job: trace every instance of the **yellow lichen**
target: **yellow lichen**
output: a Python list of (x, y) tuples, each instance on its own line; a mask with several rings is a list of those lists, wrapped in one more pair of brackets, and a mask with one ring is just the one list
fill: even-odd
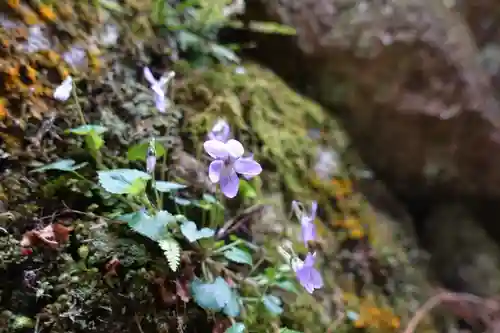
[(23, 22), (27, 24), (28, 25), (34, 25), (40, 23), (40, 19), (35, 11), (34, 11), (27, 7), (20, 7), (19, 10), (19, 14), (21, 15)]
[(52, 22), (54, 22), (57, 17), (57, 16), (52, 6), (42, 4), (42, 5), (39, 6), (38, 10), (41, 17), (46, 20)]

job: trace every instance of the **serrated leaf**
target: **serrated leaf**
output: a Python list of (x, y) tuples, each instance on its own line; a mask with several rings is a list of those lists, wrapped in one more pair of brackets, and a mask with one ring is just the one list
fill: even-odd
[(175, 222), (175, 217), (168, 212), (163, 210), (158, 212), (153, 216), (149, 216), (146, 212), (140, 211), (120, 216), (116, 219), (125, 222), (135, 231), (155, 241), (159, 241), (164, 235), (166, 231), (166, 227), (171, 223)]
[(223, 278), (217, 277), (213, 283), (204, 283), (197, 278), (193, 279), (190, 285), (191, 291), (193, 298), (198, 305), (203, 308), (209, 310), (217, 311), (222, 310), (231, 299), (231, 290), (229, 286)]
[(159, 246), (163, 251), (169, 265), (170, 269), (174, 272), (177, 270), (180, 262), (180, 258), (181, 250), (179, 243), (173, 238), (169, 237), (170, 238), (163, 239), (158, 242)]
[(198, 229), (194, 221), (185, 221), (180, 227), (181, 232), (186, 238), (190, 242), (194, 242), (200, 239), (212, 237), (215, 233), (215, 231), (209, 228), (203, 228), (199, 230)]
[(98, 177), (100, 185), (107, 191), (114, 194), (136, 194), (137, 188), (141, 183), (145, 187), (147, 181), (152, 177), (147, 173), (139, 170), (133, 169), (116, 169), (110, 170), (98, 171)]
[(49, 170), (71, 171), (74, 171), (88, 164), (87, 162), (82, 163), (75, 165), (75, 161), (71, 159), (64, 159), (57, 161), (32, 170), (31, 172), (41, 172)]
[(78, 135), (87, 135), (91, 133), (92, 131), (99, 135), (104, 133), (108, 130), (106, 127), (99, 125), (83, 125), (76, 128), (66, 130), (67, 133), (70, 133)]
[(268, 294), (264, 296), (262, 301), (267, 310), (273, 315), (277, 316), (283, 313), (283, 309), (281, 306), (281, 300), (277, 297), (273, 295)]
[(238, 248), (234, 247), (230, 249), (223, 252), (224, 256), (228, 259), (232, 261), (237, 263), (244, 264), (252, 265), (252, 256), (247, 252)]
[(154, 185), (155, 189), (161, 192), (170, 192), (186, 188), (188, 186), (172, 182), (162, 181), (156, 181)]
[(244, 332), (246, 327), (245, 326), (244, 324), (239, 322), (234, 322), (231, 327), (230, 327), (224, 332), (227, 333), (242, 333)]
[[(147, 154), (149, 146), (149, 142), (144, 142), (142, 143), (136, 144), (132, 146), (128, 149), (127, 155), (127, 159), (130, 161), (146, 161)], [(155, 142), (155, 156), (158, 158), (162, 157), (166, 152), (164, 147), (160, 142), (156, 141)]]

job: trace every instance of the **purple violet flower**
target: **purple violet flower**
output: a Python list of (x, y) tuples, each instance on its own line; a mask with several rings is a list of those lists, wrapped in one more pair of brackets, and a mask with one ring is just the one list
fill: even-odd
[(204, 143), (204, 150), (214, 159), (209, 166), (209, 178), (214, 183), (220, 183), (221, 190), (226, 197), (233, 198), (237, 195), (239, 187), (239, 181), (238, 174), (246, 176), (257, 176), (262, 172), (262, 168), (259, 163), (255, 161), (252, 157), (243, 157), (244, 149), (241, 143), (235, 139), (231, 139), (226, 142), (215, 140), (209, 140)]
[(294, 268), (295, 273), (298, 280), (301, 285), (305, 288), (308, 293), (312, 294), (315, 289), (323, 288), (323, 280), (321, 275), (318, 270), (314, 268), (314, 264), (316, 255), (315, 254), (308, 253), (307, 257), (303, 263), (297, 267)]
[(308, 242), (316, 240), (316, 227), (314, 223), (316, 216), (317, 206), (317, 202), (313, 201), (311, 204), (311, 209), (309, 213), (307, 213), (300, 202), (294, 200), (292, 203), (292, 209), (300, 220), (301, 226), (302, 239), (306, 247), (308, 246)]
[(230, 127), (228, 123), (224, 120), (223, 119), (219, 119), (212, 128), (210, 132), (208, 134), (208, 138), (211, 140), (218, 140), (223, 142), (227, 142), (229, 138), (230, 131)]
[(67, 51), (62, 54), (62, 57), (65, 62), (74, 67), (78, 67), (86, 65), (85, 64), (86, 59), (87, 55), (86, 52), (84, 48), (80, 46), (73, 46)]
[(166, 97), (165, 87), (169, 82), (175, 75), (175, 72), (171, 71), (167, 73), (168, 74), (163, 76), (157, 81), (148, 67), (144, 67), (143, 72), (146, 79), (150, 84), (150, 88), (154, 94), (155, 105), (159, 112), (164, 113), (169, 106), (169, 102)]

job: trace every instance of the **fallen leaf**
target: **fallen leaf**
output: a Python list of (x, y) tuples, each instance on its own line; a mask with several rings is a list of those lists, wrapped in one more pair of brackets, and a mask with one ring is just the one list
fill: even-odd
[(73, 228), (71, 227), (67, 227), (62, 224), (58, 223), (53, 223), (55, 224), (50, 224), (40, 230), (32, 230), (28, 231), (24, 234), (20, 243), (22, 247), (26, 248), (34, 246), (48, 246), (52, 248), (57, 248), (60, 243), (67, 242), (69, 239), (69, 235)]

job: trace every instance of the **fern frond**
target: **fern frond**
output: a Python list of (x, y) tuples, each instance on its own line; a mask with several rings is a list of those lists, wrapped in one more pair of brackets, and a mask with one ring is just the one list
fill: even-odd
[(159, 246), (163, 250), (169, 266), (171, 270), (175, 272), (179, 268), (181, 249), (179, 243), (173, 238), (169, 237), (158, 242)]

